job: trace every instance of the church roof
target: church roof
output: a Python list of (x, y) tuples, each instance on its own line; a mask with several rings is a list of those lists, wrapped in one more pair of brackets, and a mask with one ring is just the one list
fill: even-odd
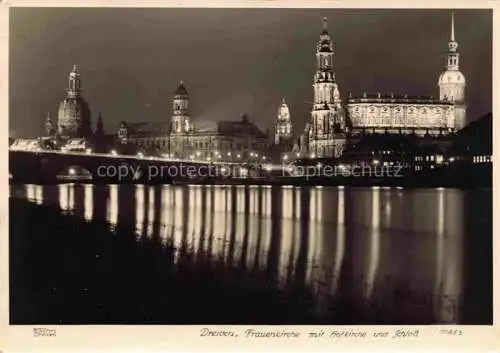
[(196, 133), (215, 133), (221, 135), (233, 136), (236, 135), (246, 135), (250, 136), (266, 138), (268, 136), (254, 124), (248, 121), (196, 121), (194, 124), (194, 129)]
[(137, 122), (127, 123), (128, 128), (131, 135), (139, 136), (156, 136), (169, 134), (170, 130), (170, 122), (160, 121), (150, 121), (148, 122)]
[(455, 83), (459, 83), (464, 84), (466, 80), (465, 77), (460, 71), (456, 70), (449, 70), (442, 72), (438, 80), (439, 85), (440, 84)]

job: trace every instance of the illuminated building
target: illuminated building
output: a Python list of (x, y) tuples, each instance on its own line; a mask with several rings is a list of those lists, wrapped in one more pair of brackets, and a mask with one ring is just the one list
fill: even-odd
[(117, 133), (118, 140), (122, 143), (132, 143), (147, 154), (158, 155), (166, 155), (171, 158), (200, 159), (212, 161), (221, 160), (229, 161), (246, 160), (260, 160), (265, 157), (269, 144), (269, 137), (248, 119), (248, 115), (244, 114), (240, 120), (214, 121), (192, 121), (189, 105), (189, 95), (182, 81), (174, 93), (172, 115), (171, 121), (129, 122), (122, 122)]
[(465, 126), (466, 106), (464, 102), (465, 98), (465, 77), (459, 70), (459, 55), (457, 51), (458, 45), (455, 40), (454, 29), (454, 19), (452, 15), (450, 41), (448, 46), (449, 50), (447, 57), (447, 69), (440, 76), (438, 81), (439, 91), (439, 100), (432, 97), (411, 97), (407, 95), (383, 95), (379, 93), (375, 95), (364, 94), (357, 97), (349, 96), (346, 106), (353, 134), (360, 132), (365, 133), (387, 133), (395, 134), (399, 133), (406, 134), (414, 133), (418, 136), (430, 135), (434, 137), (456, 132)]
[(333, 57), (334, 53), (332, 41), (328, 33), (326, 18), (323, 18), (323, 29), (316, 50), (316, 60), (317, 70), (314, 76), (314, 99), (310, 122), (304, 132), (305, 136), (303, 140), (307, 139), (307, 144), (302, 145), (301, 151), (319, 157), (339, 157), (342, 153), (345, 147), (346, 139), (346, 126), (345, 113), (343, 108), (339, 91), (333, 70)]
[(390, 134), (413, 135), (419, 137), (427, 136), (440, 138), (457, 132), (465, 126), (466, 118), (465, 89), (466, 83), (465, 76), (459, 71), (459, 61), (458, 44), (455, 40), (454, 18), (452, 14), (450, 39), (448, 49), (446, 70), (440, 75), (438, 82), (439, 98), (417, 96), (411, 96), (404, 94), (365, 94), (356, 97), (350, 94), (343, 107), (333, 71), (332, 61), (334, 52), (331, 39), (326, 29), (326, 18), (323, 22), (324, 27), (317, 48), (317, 71), (314, 78), (314, 101), (310, 120), (294, 146), (292, 155), (298, 155), (305, 158), (338, 157), (342, 155), (350, 143), (367, 134)]
[(60, 136), (72, 138), (79, 137), (89, 138), (92, 134), (91, 123), (91, 112), (89, 107), (83, 98), (81, 92), (81, 80), (79, 70), (75, 64), (69, 75), (68, 86), (64, 100), (60, 103), (58, 111), (57, 127), (57, 131)]
[(289, 143), (292, 137), (292, 125), (290, 112), (288, 106), (283, 98), (282, 102), (279, 108), (275, 125), (274, 130), (274, 144), (278, 145), (285, 144)]

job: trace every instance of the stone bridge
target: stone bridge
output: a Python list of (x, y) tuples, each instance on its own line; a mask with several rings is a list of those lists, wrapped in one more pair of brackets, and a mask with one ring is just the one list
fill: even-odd
[(47, 151), (17, 151), (9, 150), (9, 171), (14, 182), (55, 182), (63, 180), (88, 180), (94, 183), (122, 183), (126, 182), (143, 183), (171, 183), (175, 181), (201, 181), (220, 180), (244, 175), (243, 170), (249, 172), (248, 176), (257, 175), (260, 168), (246, 166), (242, 164), (227, 162), (210, 162), (191, 160), (170, 159), (154, 157), (146, 157), (141, 155), (129, 156), (124, 155), (77, 152)]

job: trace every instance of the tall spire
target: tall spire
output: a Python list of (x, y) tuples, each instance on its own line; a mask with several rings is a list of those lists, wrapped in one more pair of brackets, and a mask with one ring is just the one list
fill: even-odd
[(454, 12), (452, 12), (451, 25), (451, 35), (450, 39), (452, 43), (453, 42), (455, 41), (454, 24)]
[(327, 33), (327, 17), (323, 17), (322, 25), (323, 29), (323, 32), (326, 33)]
[(449, 47), (449, 51), (453, 53), (454, 52), (456, 52), (458, 47), (458, 43), (455, 41), (454, 14), (452, 11), (451, 21), (451, 25), (450, 40), (448, 45)]

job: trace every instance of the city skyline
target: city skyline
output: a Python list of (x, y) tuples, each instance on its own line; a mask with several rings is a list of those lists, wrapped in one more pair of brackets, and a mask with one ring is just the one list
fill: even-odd
[[(93, 128), (101, 111), (107, 133), (115, 133), (121, 120), (131, 121), (170, 120), (173, 93), (179, 81), (183, 80), (190, 93), (194, 121), (227, 119), (238, 120), (244, 112), (262, 129), (271, 129), (283, 97), (289, 106), (295, 133), (301, 131), (310, 116), (315, 45), (323, 17), (327, 17), (335, 52), (333, 64), (341, 96), (344, 100), (350, 92), (356, 95), (367, 93), (426, 95), (438, 96), (437, 79), (445, 65), (451, 10), (370, 10), (218, 9), (36, 9), (11, 9), (10, 134), (15, 135), (40, 135), (48, 111), (54, 118), (57, 114), (57, 104), (63, 96), (68, 73), (74, 63), (79, 65), (82, 75), (83, 94), (92, 109)], [(460, 45), (461, 67), (468, 80), (466, 98), (469, 122), (491, 111), (491, 10), (460, 10), (455, 12), (456, 36)], [(415, 31), (422, 20), (428, 20), (418, 36)], [(170, 34), (168, 29), (178, 29), (178, 36)], [(235, 39), (239, 45), (223, 45)], [(166, 50), (156, 48), (163, 40)], [(26, 104), (25, 97), (30, 97), (30, 104)], [(356, 26), (356, 21), (362, 22), (363, 26)], [(113, 18), (115, 11), (122, 14)], [(225, 23), (237, 20), (237, 24)]]

